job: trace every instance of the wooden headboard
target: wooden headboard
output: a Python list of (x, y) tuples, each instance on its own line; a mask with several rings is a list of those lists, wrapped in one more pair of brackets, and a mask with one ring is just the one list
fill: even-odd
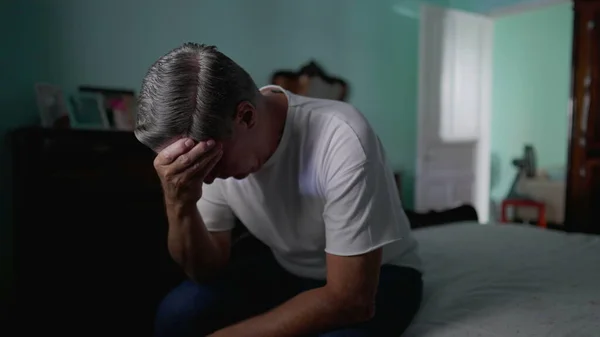
[(314, 61), (311, 61), (303, 66), (297, 71), (285, 70), (281, 70), (274, 72), (271, 78), (271, 83), (282, 87), (285, 89), (297, 94), (311, 97), (331, 99), (343, 101), (347, 99), (349, 90), (347, 82), (340, 78), (329, 75)]

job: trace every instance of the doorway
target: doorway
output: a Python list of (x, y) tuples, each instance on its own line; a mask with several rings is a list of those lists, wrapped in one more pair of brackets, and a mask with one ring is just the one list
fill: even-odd
[[(573, 16), (572, 6), (568, 0), (557, 4), (554, 0), (552, 5), (524, 6), (505, 9), (493, 16), (462, 12), (434, 6), (423, 6), (421, 19), (418, 134), (415, 191), (415, 208), (418, 212), (445, 209), (465, 204), (473, 205), (478, 212), (481, 224), (500, 220), (500, 204), (511, 192), (513, 185), (523, 186), (523, 194), (528, 194), (547, 205), (545, 211), (549, 222), (559, 225), (564, 222), (571, 73), (570, 69)], [(525, 146), (534, 148), (536, 172), (534, 178), (513, 184), (518, 173), (512, 160), (522, 158)], [(515, 211), (515, 219), (538, 221), (537, 215), (529, 209)]]

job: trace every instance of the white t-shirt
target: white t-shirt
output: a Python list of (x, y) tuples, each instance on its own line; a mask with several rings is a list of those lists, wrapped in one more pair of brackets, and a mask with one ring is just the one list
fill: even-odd
[(281, 266), (293, 274), (307, 278), (326, 279), (326, 253), (343, 256), (358, 255), (383, 247), (383, 263), (411, 267), (420, 270), (421, 266), (417, 251), (417, 244), (410, 231), (409, 222), (402, 208), (394, 178), (380, 141), (362, 114), (349, 104), (343, 102), (298, 96), (279, 87), (269, 86), (283, 91), (287, 95), (289, 107), (284, 129), (278, 148), (259, 171), (243, 179), (217, 179), (210, 185), (204, 184), (202, 197), (198, 203), (200, 213), (209, 231), (224, 231), (234, 228), (235, 215), (253, 235), (270, 247)]

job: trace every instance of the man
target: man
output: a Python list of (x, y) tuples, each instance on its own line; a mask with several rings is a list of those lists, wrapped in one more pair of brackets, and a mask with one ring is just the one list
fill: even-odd
[[(214, 47), (190, 43), (177, 48), (161, 58), (151, 67), (143, 82), (135, 136), (158, 153), (154, 163), (162, 182), (169, 223), (168, 246), (172, 256), (190, 278), (167, 296), (159, 308), (156, 321), (156, 336), (400, 336), (420, 306), (422, 283), (416, 243), (411, 234), (383, 148), (365, 118), (348, 103), (297, 96), (274, 85), (259, 89), (244, 70)], [(237, 217), (264, 246), (233, 244), (231, 234)]]

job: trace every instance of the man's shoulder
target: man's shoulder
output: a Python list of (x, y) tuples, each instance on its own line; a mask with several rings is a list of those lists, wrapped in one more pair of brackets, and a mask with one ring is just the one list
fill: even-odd
[(368, 124), (368, 122), (360, 110), (353, 105), (347, 102), (326, 99), (314, 98), (296, 95), (294, 101), (293, 107), (295, 107), (298, 114), (303, 117), (312, 117), (324, 119), (332, 119), (333, 121), (351, 123), (364, 123)]
[(312, 136), (320, 139), (327, 138), (327, 144), (333, 145), (336, 141), (344, 143), (350, 142), (346, 145), (361, 145), (361, 147), (366, 148), (376, 140), (375, 132), (369, 122), (359, 109), (349, 103), (340, 101), (297, 96), (295, 108), (299, 125)]

